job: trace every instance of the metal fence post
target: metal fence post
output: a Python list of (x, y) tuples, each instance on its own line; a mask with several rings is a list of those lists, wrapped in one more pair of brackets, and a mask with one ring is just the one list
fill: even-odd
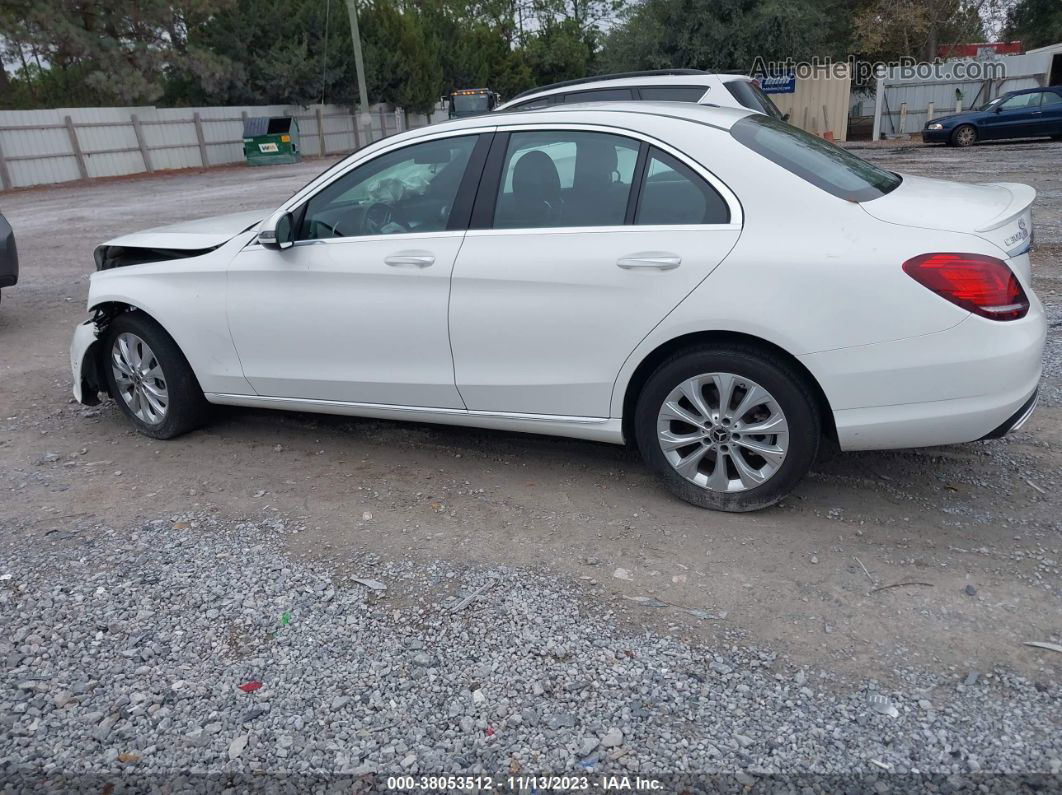
[(326, 150), (324, 126), (323, 115), (321, 106), (319, 104), (315, 111), (319, 142), (319, 155), (323, 157), (326, 155)]
[(934, 102), (930, 101), (928, 104), (927, 113), (927, 123), (933, 120), (935, 111), (934, 106)]
[(402, 109), (396, 107), (394, 111), (395, 122), (396, 128), (396, 134), (403, 131), (402, 118)]
[(64, 121), (70, 141), (72, 152), (76, 160), (81, 179), (88, 179), (88, 174), (84, 155), (79, 142), (74, 124), (70, 115), (64, 116)]
[(362, 145), (360, 139), (358, 124), (357, 111), (352, 108), (351, 113), (352, 128), (354, 144), (354, 151), (360, 149)]
[(3, 153), (2, 146), (0, 146), (0, 189), (5, 190), (12, 189), (14, 185)]
[(387, 137), (386, 113), (382, 102), (379, 106), (379, 113), (381, 125), (381, 138)]
[(194, 112), (193, 117), (197, 140), (199, 150), (203, 167), (207, 167), (210, 165), (207, 152), (205, 139), (203, 131), (201, 116), (199, 112)]
[(131, 114), (131, 120), (135, 135), (145, 167), (146, 172), (152, 173), (154, 170), (149, 151), (144, 138), (141, 124), (137, 114)]

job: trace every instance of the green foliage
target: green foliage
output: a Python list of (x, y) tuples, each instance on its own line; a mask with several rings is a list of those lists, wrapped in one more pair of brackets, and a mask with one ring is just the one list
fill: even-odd
[(1019, 0), (1009, 13), (1005, 32), (1007, 39), (1020, 39), (1026, 48), (1030, 49), (1062, 42), (1062, 3), (1057, 0)]
[[(163, 105), (358, 102), (357, 83), (346, 0), (8, 0), (0, 9), (0, 57), (9, 68), (0, 75), (0, 101), (6, 107), (159, 103)], [(575, 2), (572, 14), (563, 0), (360, 0), (358, 8), (369, 98), (423, 112), (454, 88), (487, 86), (507, 96), (548, 79), (584, 75), (594, 50), (593, 32), (579, 26), (593, 26), (609, 3), (595, 0)], [(515, 12), (523, 22), (532, 32), (522, 31)]]
[(201, 18), (211, 0), (181, 0), (172, 3), (159, 0), (7, 0), (0, 7), (0, 58), (15, 69), (14, 75), (0, 82), (4, 105), (29, 106), (132, 104), (155, 101), (164, 94), (166, 64), (181, 61), (186, 55), (185, 30)]
[[(1031, 45), (1062, 39), (1062, 4), (1057, 0), (357, 0), (369, 99), (423, 111), (454, 88), (488, 87), (507, 97), (533, 86), (602, 72), (675, 67), (746, 71), (758, 55), (770, 60), (856, 53), (884, 58), (933, 52), (937, 46), (978, 34), (984, 8), (1014, 1), (1008, 28)], [(323, 101), (350, 103), (359, 101), (346, 0), (4, 0), (0, 12), (0, 101), (3, 107), (48, 107), (81, 105), (308, 104)]]
[(606, 38), (599, 59), (599, 69), (606, 72), (642, 69), (695, 68), (721, 71), (749, 69), (757, 56), (771, 61), (790, 57), (799, 60), (815, 55), (845, 55), (844, 49), (831, 34), (832, 15), (839, 3), (828, 0), (647, 0), (642, 4), (631, 7), (626, 17)]

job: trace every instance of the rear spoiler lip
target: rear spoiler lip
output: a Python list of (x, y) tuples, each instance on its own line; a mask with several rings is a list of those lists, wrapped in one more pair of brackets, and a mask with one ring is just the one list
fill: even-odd
[(1012, 221), (1026, 211), (1033, 202), (1037, 194), (1035, 189), (1030, 186), (1019, 183), (984, 183), (1007, 189), (1011, 194), (1011, 200), (1006, 208), (985, 225), (976, 229), (977, 233), (989, 232), (1001, 228)]

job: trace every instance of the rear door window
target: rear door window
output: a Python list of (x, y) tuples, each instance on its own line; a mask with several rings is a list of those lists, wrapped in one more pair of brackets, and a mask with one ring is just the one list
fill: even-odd
[(902, 181), (898, 175), (880, 168), (834, 144), (805, 132), (784, 122), (762, 115), (749, 115), (736, 122), (730, 129), (731, 135), (740, 143), (797, 176), (839, 198), (857, 202), (873, 200), (894, 190)]
[(614, 89), (603, 89), (573, 92), (567, 93), (564, 99), (565, 104), (606, 101), (624, 101), (633, 99), (633, 93), (631, 89), (627, 88), (618, 88)]
[(642, 101), (672, 101), (696, 103), (703, 97), (707, 90), (704, 86), (646, 86), (637, 88)]
[(724, 224), (730, 221), (730, 210), (723, 198), (706, 182), (691, 169), (671, 156), (655, 148), (651, 148), (639, 193), (634, 223), (638, 225), (705, 224)]
[(511, 133), (504, 160), (496, 203), (493, 227), (500, 229), (623, 225), (639, 149), (639, 142), (617, 135), (584, 131), (532, 131)]
[(519, 103), (508, 108), (505, 110), (518, 111), (532, 110), (550, 106), (554, 103), (557, 97), (549, 95), (532, 99)]

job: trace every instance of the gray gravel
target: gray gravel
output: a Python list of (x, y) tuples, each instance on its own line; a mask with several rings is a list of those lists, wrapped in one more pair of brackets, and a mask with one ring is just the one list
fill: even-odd
[[(1056, 682), (1032, 682), (1006, 671), (951, 671), (935, 677), (898, 669), (891, 683), (841, 681), (823, 670), (793, 668), (768, 649), (692, 647), (674, 638), (628, 630), (619, 612), (582, 598), (579, 585), (526, 569), (463, 570), (445, 563), (389, 564), (367, 552), (332, 571), (285, 557), (282, 539), (301, 528), (278, 519), (233, 524), (199, 514), (170, 517), (129, 529), (77, 525), (51, 536), (52, 544), (7, 545), (0, 554), (0, 783), (43, 786), (39, 774), (73, 777), (98, 774), (202, 776), (209, 773), (326, 776), (338, 773), (730, 773), (740, 785), (775, 773), (856, 774), (872, 777), (907, 773), (940, 774), (946, 792), (992, 773), (1055, 775), (1040, 784), (1062, 787), (1062, 690)], [(352, 581), (354, 577), (387, 586), (372, 588)], [(262, 685), (248, 693), (238, 688), (254, 681)]]

